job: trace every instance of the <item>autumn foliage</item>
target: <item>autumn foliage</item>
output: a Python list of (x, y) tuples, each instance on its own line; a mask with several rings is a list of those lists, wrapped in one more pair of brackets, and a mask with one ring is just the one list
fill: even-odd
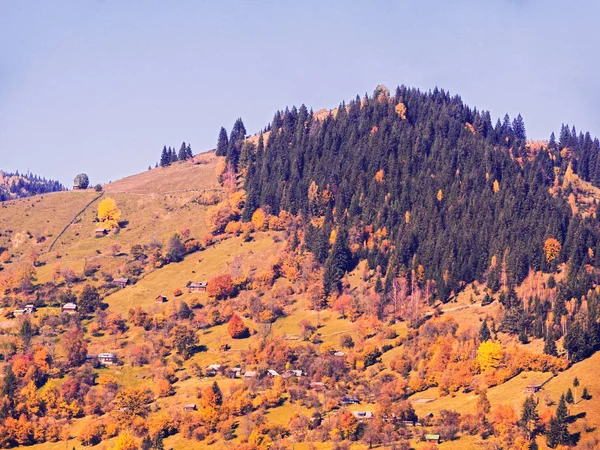
[(107, 229), (117, 228), (119, 225), (119, 221), (121, 216), (121, 212), (117, 206), (116, 201), (111, 198), (107, 198), (102, 200), (98, 206), (98, 219), (104, 226)]
[(228, 324), (228, 331), (231, 337), (235, 339), (240, 339), (249, 337), (249, 331), (248, 327), (244, 324), (243, 320), (237, 315), (234, 314), (231, 318)]
[(211, 297), (218, 299), (224, 299), (233, 295), (235, 291), (235, 286), (234, 286), (232, 278), (230, 274), (224, 274), (213, 277), (209, 280), (207, 288), (207, 294)]

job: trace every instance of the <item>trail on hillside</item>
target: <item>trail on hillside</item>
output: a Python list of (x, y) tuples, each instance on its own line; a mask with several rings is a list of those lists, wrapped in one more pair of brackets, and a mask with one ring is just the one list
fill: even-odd
[(103, 196), (105, 192), (101, 192), (100, 194), (85, 205), (73, 218), (62, 230), (57, 236), (52, 243), (46, 253), (51, 252), (54, 246), (70, 226), (76, 221), (79, 216), (85, 212), (88, 207)]

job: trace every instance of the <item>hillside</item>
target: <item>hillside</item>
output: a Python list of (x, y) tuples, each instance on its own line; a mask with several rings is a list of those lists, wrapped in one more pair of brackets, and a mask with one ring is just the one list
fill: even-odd
[[(543, 450), (553, 432), (564, 445), (596, 446), (600, 417), (597, 376), (600, 302), (596, 188), (573, 170), (572, 160), (542, 143), (528, 143), (521, 119), (493, 128), (489, 114), (472, 109), (442, 91), (426, 93), (399, 87), (394, 94), (379, 86), (371, 97), (359, 98), (334, 110), (311, 114), (304, 106), (276, 113), (266, 132), (249, 139), (240, 118), (229, 135), (220, 134), (217, 150), (103, 185), (103, 191), (70, 191), (5, 202), (0, 206), (0, 395), (0, 448), (27, 447), (38, 450), (73, 449), (350, 449), (383, 448), (413, 449), (528, 448), (531, 439)], [(538, 417), (522, 420), (523, 405), (531, 398)], [(563, 418), (560, 397), (571, 389), (574, 399)], [(440, 443), (426, 442), (426, 435), (439, 435)], [(533, 397), (523, 391), (536, 385)]]
[(57, 181), (44, 178), (28, 173), (24, 175), (17, 173), (8, 173), (0, 170), (0, 202), (12, 199), (27, 197), (40, 194), (60, 191), (65, 189), (63, 185)]

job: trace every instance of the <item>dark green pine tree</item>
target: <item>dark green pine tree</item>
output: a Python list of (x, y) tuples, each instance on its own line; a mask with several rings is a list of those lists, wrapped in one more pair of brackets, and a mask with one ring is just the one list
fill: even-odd
[(565, 445), (569, 444), (570, 437), (568, 429), (568, 418), (569, 416), (566, 401), (565, 395), (563, 394), (560, 399), (557, 407), (556, 414), (556, 436), (558, 444)]
[(553, 336), (552, 330), (548, 330), (548, 331), (546, 335), (544, 349), (544, 353), (553, 356), (558, 356), (557, 351), (556, 343)]
[(229, 141), (226, 129), (222, 126), (219, 133), (218, 140), (216, 150), (216, 155), (219, 156), (226, 156), (228, 147)]
[(19, 330), (19, 336), (21, 340), (22, 344), (24, 348), (29, 348), (34, 332), (30, 320), (26, 317), (24, 321), (23, 321)]
[(172, 150), (169, 146), (170, 154), (170, 162), (173, 163), (178, 161), (177, 154), (174, 148)]
[(142, 440), (140, 446), (141, 450), (152, 450), (152, 438), (151, 440), (150, 436), (146, 435)]
[(479, 332), (480, 342), (484, 342), (490, 340), (491, 338), (491, 334), (487, 324), (487, 321), (484, 320), (481, 327)]
[(537, 412), (537, 403), (533, 396), (529, 395), (525, 400), (523, 404), (522, 409), (521, 418), (519, 423), (522, 428), (528, 433), (530, 439), (535, 431), (537, 423), (539, 420), (539, 416)]
[(161, 167), (165, 167), (169, 165), (170, 163), (170, 155), (167, 150), (167, 148), (168, 147), (164, 146), (162, 151), (160, 161), (160, 165)]
[(590, 398), (587, 387), (584, 387), (583, 390), (582, 395), (582, 399), (587, 400)]
[(0, 392), (0, 396), (5, 397), (12, 401), (18, 387), (18, 382), (17, 378), (12, 369), (12, 365), (7, 365), (4, 369), (4, 376), (2, 382), (2, 389)]
[(183, 161), (187, 160), (188, 158), (187, 147), (185, 142), (184, 141), (181, 145), (178, 155), (178, 160)]
[(188, 143), (186, 149), (187, 160), (193, 158), (193, 154), (192, 152), (191, 145), (192, 144)]
[(573, 394), (571, 388), (568, 388), (567, 392), (565, 396), (565, 400), (568, 404), (572, 404), (574, 403), (574, 399)]
[(520, 113), (513, 121), (512, 127), (515, 138), (521, 140), (526, 140), (526, 133), (524, 121)]
[(219, 386), (216, 381), (214, 381), (212, 386), (212, 390), (215, 396), (215, 402), (218, 406), (222, 405), (223, 400), (223, 396), (222, 391), (221, 391)]
[(348, 246), (348, 239), (347, 232), (343, 227), (339, 227), (338, 233), (335, 240), (333, 247), (325, 263), (323, 279), (325, 297), (334, 292), (339, 292), (341, 289), (341, 281), (345, 273), (349, 269), (351, 255)]

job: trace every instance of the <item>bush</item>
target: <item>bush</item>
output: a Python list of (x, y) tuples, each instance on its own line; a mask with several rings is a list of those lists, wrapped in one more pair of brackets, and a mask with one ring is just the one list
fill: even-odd
[(176, 297), (181, 296), (183, 293), (181, 289), (180, 288), (176, 288), (173, 292), (173, 295)]

